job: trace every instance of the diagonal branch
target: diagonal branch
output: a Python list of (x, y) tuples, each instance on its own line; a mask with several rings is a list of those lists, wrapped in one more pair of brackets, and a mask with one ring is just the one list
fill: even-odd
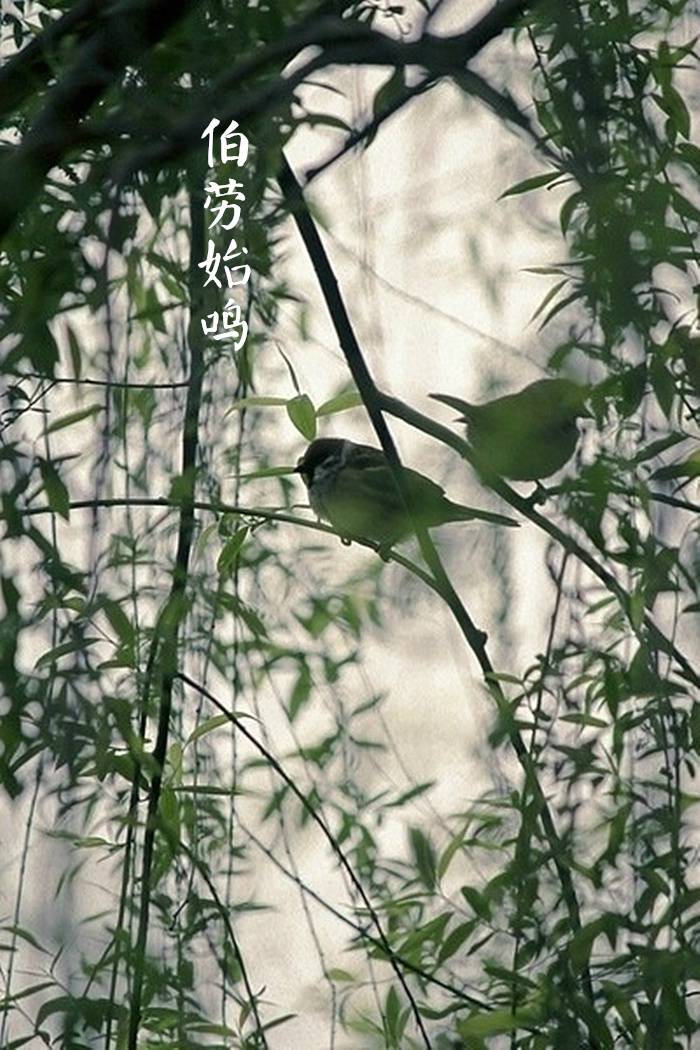
[[(423, 32), (419, 39), (407, 42), (394, 39), (364, 23), (332, 16), (324, 17), (291, 31), (282, 39), (273, 41), (248, 58), (242, 60), (216, 82), (192, 111), (165, 134), (162, 139), (141, 151), (132, 161), (131, 170), (165, 162), (198, 143), (202, 128), (214, 111), (225, 123), (235, 118), (241, 123), (259, 116), (269, 105), (268, 98), (276, 100), (285, 96), (284, 85), (293, 79), (280, 74), (276, 81), (249, 97), (240, 94), (247, 81), (273, 64), (289, 61), (307, 47), (320, 48), (321, 52), (308, 64), (314, 71), (332, 65), (365, 65), (401, 68), (416, 66), (427, 71), (426, 80), (461, 74), (470, 60), (521, 16), (533, 0), (499, 0), (486, 14), (467, 30), (449, 37)], [(297, 71), (293, 78), (296, 84), (305, 79)]]
[[(571, 536), (560, 528), (549, 518), (538, 512), (529, 500), (520, 495), (502, 479), (494, 476), (484, 482), (505, 501), (548, 534), (567, 551), (573, 555), (591, 571), (618, 600), (635, 632), (639, 636), (641, 632), (639, 626), (635, 626), (635, 614), (628, 594), (612, 573), (607, 570), (594, 555), (586, 550)], [(410, 407), (398, 399), (379, 392), (379, 402), (383, 410), (425, 433), (450, 446), (464, 459), (477, 468), (469, 444), (448, 428)], [(645, 613), (643, 624), (654, 648), (672, 657), (686, 679), (700, 688), (700, 676), (688, 659), (658, 627), (649, 613)], [(654, 498), (664, 501), (660, 494), (654, 494)], [(684, 505), (684, 509), (693, 509), (693, 505)]]
[[(452, 613), (468, 645), (476, 657), (490, 692), (496, 702), (510, 741), (525, 775), (526, 785), (532, 791), (542, 828), (550, 849), (573, 931), (581, 929), (580, 909), (571, 874), (552, 814), (538, 778), (536, 766), (517, 726), (506, 697), (494, 672), (486, 647), (486, 634), (476, 626), (453, 587), (426, 532), (418, 531), (420, 547), (433, 576), (436, 588)], [(348, 366), (393, 472), (397, 486), (407, 507), (398, 455), (383, 414), (385, 407), (361, 351), (329, 260), (293, 172), (283, 155), (279, 182), (289, 208), (293, 215), (313, 266)], [(595, 1003), (589, 968), (584, 966), (581, 975), (586, 996), (591, 1006)], [(591, 1034), (591, 1046), (598, 1046)]]

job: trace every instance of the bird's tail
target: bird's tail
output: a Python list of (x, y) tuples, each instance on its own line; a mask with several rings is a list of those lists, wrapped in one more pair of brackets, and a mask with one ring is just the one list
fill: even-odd
[(451, 516), (449, 520), (456, 521), (481, 520), (494, 524), (512, 527), (519, 527), (519, 522), (506, 516), (458, 504), (448, 500), (448, 508)]
[(450, 395), (438, 394), (429, 394), (431, 398), (447, 405), (462, 413), (461, 418), (467, 422), (471, 421), (476, 406), (459, 398)]

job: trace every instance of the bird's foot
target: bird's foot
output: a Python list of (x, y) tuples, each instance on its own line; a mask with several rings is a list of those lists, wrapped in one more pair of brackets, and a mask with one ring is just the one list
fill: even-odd
[(352, 539), (348, 536), (340, 535), (340, 540), (342, 545), (346, 546), (350, 546), (352, 543)]
[(390, 560), (391, 548), (391, 544), (386, 542), (377, 544), (376, 551), (379, 556), (384, 562), (388, 562)]

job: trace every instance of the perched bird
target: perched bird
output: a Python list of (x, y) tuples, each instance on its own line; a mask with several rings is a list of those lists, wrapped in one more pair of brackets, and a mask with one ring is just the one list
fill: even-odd
[[(295, 472), (300, 474), (308, 490), (310, 505), (319, 517), (328, 521), (343, 538), (358, 537), (374, 540), (383, 548), (388, 548), (411, 533), (413, 529), (387, 458), (380, 449), (338, 438), (321, 438), (313, 441), (298, 462)], [(401, 467), (402, 475), (414, 521), (425, 529), (449, 522), (477, 519), (500, 525), (518, 525), (514, 520), (500, 515), (460, 505), (449, 500), (440, 486), (417, 471)]]
[(517, 393), (500, 397), (483, 404), (473, 404), (449, 395), (432, 394), (433, 398), (462, 412), (460, 420), (466, 423), (469, 442), (486, 469), (509, 479), (523, 481), (540, 481), (560, 470), (574, 453), (579, 435), (577, 418), (592, 416), (584, 404), (591, 390), (565, 378), (537, 380)]

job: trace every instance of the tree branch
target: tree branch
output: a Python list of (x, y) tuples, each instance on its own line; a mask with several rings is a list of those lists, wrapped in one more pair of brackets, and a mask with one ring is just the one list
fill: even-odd
[[(363, 357), (333, 271), (317, 230), (292, 170), (283, 154), (279, 180), (282, 191), (295, 220), (313, 267), (350, 371), (392, 470), (397, 488), (410, 515), (410, 503), (403, 481), (400, 461), (392, 438), (383, 416), (384, 404)], [(426, 530), (418, 529), (417, 534), (422, 553), (431, 571), (436, 588), (454, 616), (466, 642), (475, 655), (490, 691), (496, 702), (510, 741), (526, 776), (526, 783), (532, 790), (542, 828), (550, 849), (573, 931), (581, 929), (580, 910), (570, 871), (552, 814), (538, 779), (536, 767), (523, 740), (488, 655), (486, 647), (486, 634), (475, 625), (453, 587)], [(585, 966), (581, 975), (588, 1000), (593, 1006), (594, 998), (589, 968)], [(591, 1046), (597, 1045), (591, 1035)]]
[[(331, 64), (361, 65), (420, 66), (433, 78), (463, 72), (467, 63), (525, 11), (529, 0), (500, 0), (471, 28), (447, 38), (425, 32), (419, 40), (406, 42), (395, 40), (362, 23), (333, 16), (314, 17), (329, 8), (327, 1), (296, 28), (238, 63), (206, 93), (185, 118), (171, 126), (161, 137), (115, 160), (116, 181), (135, 171), (159, 165), (182, 155), (199, 144), (202, 129), (215, 113), (226, 123), (235, 118), (240, 123), (249, 122), (283, 100), (312, 73)], [(0, 162), (0, 240), (39, 191), (49, 170), (63, 159), (66, 153), (87, 141), (94, 143), (99, 124), (87, 128), (81, 123), (95, 101), (114, 83), (120, 72), (166, 35), (171, 26), (188, 12), (194, 0), (129, 0), (82, 46), (70, 69), (51, 91), (43, 109), (18, 147), (4, 150)], [(320, 47), (322, 52), (297, 71), (242, 95), (247, 81), (273, 64), (286, 63), (308, 46)], [(100, 129), (106, 136), (110, 121)]]
[(136, 62), (147, 49), (162, 39), (193, 5), (194, 0), (130, 0), (118, 7), (95, 34), (84, 43), (67, 73), (50, 92), (45, 105), (19, 146), (4, 150), (0, 159), (0, 239), (5, 235), (42, 186), (46, 175), (80, 139), (80, 123), (97, 99), (109, 88), (128, 65)]
[(418, 1006), (385, 933), (378, 915), (360, 880), (325, 822), (319, 815), (316, 807), (312, 805), (293, 779), (275, 757), (247, 728), (242, 720), (234, 714), (206, 688), (182, 672), (178, 672), (176, 676), (185, 684), (194, 689), (207, 699), (220, 713), (226, 717), (266, 760), (295, 796), (322, 833), (359, 896), (377, 931), (381, 946), (410, 1004), (417, 1025), (426, 1047), (430, 1050), (431, 1043), (424, 1025)]
[(174, 679), (178, 671), (178, 651), (179, 629), (186, 612), (185, 597), (195, 518), (194, 498), (196, 478), (199, 421), (204, 373), (204, 338), (199, 317), (203, 291), (198, 273), (198, 263), (204, 253), (205, 234), (203, 176), (198, 167), (188, 175), (191, 228), (189, 275), (190, 316), (188, 334), (190, 357), (190, 374), (183, 422), (181, 479), (186, 495), (181, 501), (176, 554), (171, 587), (152, 642), (152, 654), (158, 652), (159, 703), (157, 733), (153, 754), (155, 769), (150, 784), (142, 860), (138, 926), (136, 939), (127, 1047), (136, 1050), (141, 1017), (142, 995), (148, 934), (154, 853), (163, 773), (167, 754)]
[[(629, 596), (612, 573), (603, 567), (597, 558), (578, 544), (576, 540), (557, 526), (551, 519), (541, 514), (534, 508), (529, 500), (521, 496), (501, 478), (493, 476), (483, 481), (507, 503), (547, 533), (588, 568), (619, 601), (635, 633), (639, 636), (640, 632), (635, 626), (633, 612)], [(379, 392), (379, 402), (383, 410), (425, 433), (450, 446), (464, 459), (477, 469), (473, 454), (468, 443), (448, 428), (421, 414), (398, 399)], [(673, 657), (687, 680), (700, 688), (700, 677), (686, 657), (663, 633), (647, 612), (644, 617), (644, 625), (649, 633), (649, 639), (655, 648)]]
[(103, 0), (78, 0), (61, 16), (51, 22), (20, 51), (12, 56), (0, 70), (0, 117), (4, 117), (22, 104), (38, 85), (45, 86), (44, 82), (51, 76), (53, 69), (49, 59), (50, 54), (65, 37), (74, 32), (82, 40), (86, 28), (95, 29), (95, 19), (105, 7)]

